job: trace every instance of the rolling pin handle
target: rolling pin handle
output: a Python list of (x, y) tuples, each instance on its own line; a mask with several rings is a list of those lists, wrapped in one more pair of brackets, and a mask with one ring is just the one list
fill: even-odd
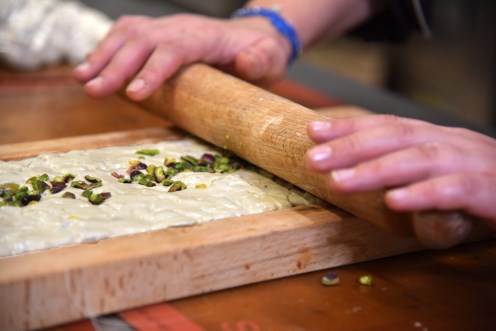
[(451, 247), (461, 243), (469, 236), (473, 228), (473, 218), (469, 215), (465, 213), (457, 211), (449, 212), (432, 210), (434, 211), (425, 211), (414, 213), (413, 218), (413, 226), (416, 237), (423, 245), (433, 249), (443, 249)]

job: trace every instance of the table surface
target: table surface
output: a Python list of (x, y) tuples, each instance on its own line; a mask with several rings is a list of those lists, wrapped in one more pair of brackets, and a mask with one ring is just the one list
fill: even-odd
[[(427, 251), (334, 268), (341, 281), (338, 286), (326, 287), (319, 283), (326, 270), (260, 283), (150, 306), (63, 326), (59, 330), (221, 330), (225, 331), (264, 330), (492, 330), (496, 322), (494, 311), (496, 304), (496, 242), (488, 241), (441, 251)], [(73, 80), (68, 67), (57, 67), (34, 73), (0, 71), (0, 144), (5, 144), (143, 128), (169, 126), (168, 122), (116, 96), (98, 100), (85, 96), (80, 86)], [(337, 103), (333, 99), (293, 82), (286, 81), (273, 88), (275, 92), (311, 108), (330, 106)], [(372, 287), (360, 285), (357, 279), (363, 275), (373, 275)]]

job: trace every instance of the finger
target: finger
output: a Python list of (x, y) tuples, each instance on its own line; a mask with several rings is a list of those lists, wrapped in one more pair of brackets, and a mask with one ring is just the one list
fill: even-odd
[(201, 43), (196, 41), (194, 37), (188, 37), (187, 45), (184, 44), (184, 38), (176, 40), (171, 40), (162, 43), (157, 47), (143, 67), (126, 89), (126, 93), (129, 98), (137, 101), (145, 99), (151, 95), (162, 83), (173, 75), (182, 65), (194, 62), (202, 58), (206, 51), (200, 47), (195, 47), (191, 45), (201, 45)]
[(75, 68), (74, 75), (77, 80), (84, 83), (96, 77), (110, 61), (115, 54), (126, 42), (134, 32), (133, 27), (137, 26), (150, 19), (143, 17), (138, 17), (127, 16), (118, 20), (103, 39), (99, 43), (95, 49), (88, 55), (86, 61)]
[(85, 83), (92, 79), (96, 77), (109, 62), (114, 55), (120, 48), (125, 43), (126, 39), (124, 36), (116, 36), (118, 37), (108, 38), (104, 39), (101, 44), (96, 47), (87, 57), (86, 61), (77, 66), (74, 71), (74, 76), (80, 83)]
[[(310, 167), (316, 171), (325, 172), (339, 168), (349, 167), (398, 150), (408, 148), (412, 146), (429, 142), (449, 143), (453, 145), (457, 145), (468, 150), (475, 148), (481, 148), (477, 143), (462, 136), (450, 134), (436, 126), (426, 123), (421, 125), (417, 123), (412, 124), (408, 122), (398, 122), (393, 125), (381, 126), (353, 133), (330, 141), (312, 148), (307, 154), (307, 160)], [(487, 145), (483, 147), (487, 150)]]
[(411, 124), (412, 125), (417, 125), (426, 124), (428, 123), (417, 120), (399, 117), (392, 115), (378, 115), (367, 115), (348, 118), (331, 119), (328, 121), (323, 121), (311, 122), (307, 127), (307, 133), (309, 137), (317, 143), (322, 143), (342, 136), (351, 134), (368, 129), (376, 128), (381, 126), (402, 124), (403, 125)]
[(496, 205), (494, 202), (494, 197), (496, 193), (496, 177), (488, 175), (474, 174), (463, 172), (434, 178), (405, 187), (389, 191), (386, 195), (386, 204), (391, 208), (398, 211), (412, 211), (436, 209), (443, 210), (464, 210), (473, 215), (492, 220), (491, 225), (496, 228)]
[(144, 40), (131, 39), (119, 50), (105, 68), (100, 73), (98, 77), (88, 82), (85, 86), (85, 91), (90, 95), (94, 97), (100, 97), (109, 95), (117, 91), (124, 84), (126, 80), (135, 75), (143, 63), (149, 56), (152, 51), (152, 43)]
[(482, 143), (487, 146), (492, 148), (496, 148), (496, 140), (493, 138), (483, 134), (465, 128), (451, 127), (439, 127), (441, 128), (447, 132), (453, 135), (462, 136), (474, 141), (477, 141), (478, 143)]
[(475, 153), (471, 158), (466, 158), (466, 151), (457, 146), (443, 143), (428, 143), (398, 151), (367, 162), (362, 163), (353, 168), (335, 170), (331, 174), (331, 184), (335, 189), (345, 192), (360, 192), (395, 186), (402, 185), (426, 179), (432, 177), (457, 172), (488, 173), (492, 170), (488, 166), (493, 163), (487, 158), (485, 152), (480, 155)]

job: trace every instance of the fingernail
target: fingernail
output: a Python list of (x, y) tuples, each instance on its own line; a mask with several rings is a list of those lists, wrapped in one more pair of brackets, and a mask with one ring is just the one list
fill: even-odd
[(332, 177), (335, 182), (340, 182), (348, 180), (354, 177), (355, 173), (356, 172), (354, 168), (350, 168), (348, 169), (344, 169), (333, 171), (331, 174)]
[(93, 79), (86, 84), (87, 87), (91, 87), (93, 88), (101, 86), (103, 82), (103, 78), (101, 77), (97, 77)]
[(310, 123), (310, 129), (313, 131), (326, 131), (330, 129), (332, 125), (333, 124), (329, 121), (315, 121)]
[(76, 66), (75, 70), (79, 72), (85, 72), (89, 70), (90, 69), (90, 65), (88, 63), (84, 62), (82, 63), (77, 66)]
[(406, 199), (408, 196), (408, 190), (404, 189), (396, 189), (388, 192), (387, 195), (388, 199), (391, 199), (396, 201), (400, 201)]
[(330, 159), (332, 156), (332, 151), (331, 147), (327, 146), (317, 146), (309, 151), (309, 156), (313, 161), (320, 162)]
[(136, 92), (143, 89), (145, 86), (146, 85), (144, 80), (140, 78), (134, 80), (128, 85), (127, 90), (129, 92)]

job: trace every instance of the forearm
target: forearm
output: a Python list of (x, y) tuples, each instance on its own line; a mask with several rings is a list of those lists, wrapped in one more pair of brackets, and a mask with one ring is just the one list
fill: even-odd
[(282, 16), (292, 23), (296, 30), (302, 43), (306, 47), (324, 38), (330, 38), (338, 36), (364, 21), (372, 15), (377, 10), (378, 4), (383, 1), (359, 0), (314, 0), (305, 3), (301, 0), (253, 0), (248, 3), (246, 7), (250, 7), (279, 8)]

